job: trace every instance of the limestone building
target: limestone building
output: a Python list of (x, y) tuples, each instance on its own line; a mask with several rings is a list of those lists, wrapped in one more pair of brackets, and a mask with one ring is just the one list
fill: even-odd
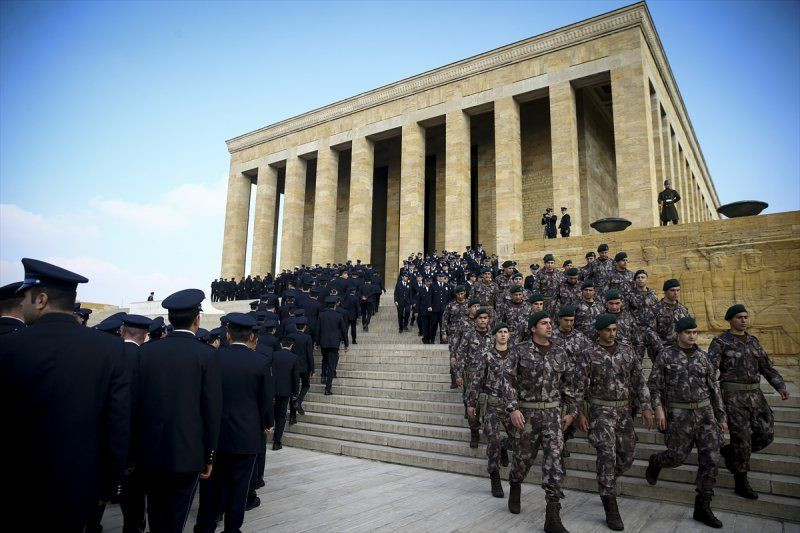
[[(250, 274), (262, 274), (299, 265), (361, 259), (392, 275), (407, 256), (418, 251), (459, 250), (479, 242), (488, 250), (506, 258), (542, 239), (541, 215), (547, 207), (571, 209), (573, 236), (591, 233), (590, 222), (603, 217), (622, 216), (639, 228), (658, 226), (657, 196), (664, 179), (670, 178), (683, 199), (678, 205), (682, 223), (716, 219), (719, 200), (683, 102), (646, 4), (639, 3), (426, 72), (227, 140), (231, 157), (221, 275), (226, 278), (244, 276), (249, 224), (253, 224)], [(249, 220), (251, 194), (255, 194), (255, 217)], [(279, 238), (281, 247), (280, 266), (274, 263)]]

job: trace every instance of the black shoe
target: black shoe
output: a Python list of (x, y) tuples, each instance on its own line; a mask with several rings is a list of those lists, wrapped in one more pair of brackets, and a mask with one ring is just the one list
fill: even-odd
[(293, 425), (297, 423), (297, 421), (296, 417), (290, 417), (289, 422), (288, 420), (289, 425)]
[(368, 324), (365, 328), (365, 331), (369, 332), (369, 327)]
[(652, 454), (649, 459), (648, 466), (645, 473), (645, 477), (647, 481), (650, 485), (655, 485), (658, 480), (661, 468), (661, 466), (657, 465), (656, 462), (657, 454)]
[(305, 415), (305, 412), (301, 405), (298, 404), (296, 407), (296, 411), (301, 415)]
[(261, 477), (255, 484), (253, 488), (253, 490), (256, 490), (264, 487), (265, 485), (265, 481)]
[(504, 493), (500, 478), (499, 471), (490, 472), (491, 490), (492, 496), (498, 498), (504, 498)]
[(256, 496), (252, 498), (248, 498), (248, 499), (246, 503), (245, 510), (248, 511), (253, 509), (259, 507), (261, 502), (259, 497), (257, 496)]
[(749, 499), (755, 500), (759, 497), (757, 493), (753, 490), (749, 483), (746, 473), (734, 474), (735, 486), (734, 493), (744, 498)]
[(324, 394), (325, 396), (334, 394), (329, 390), (325, 390)]
[(400, 329), (399, 327), (398, 332), (400, 335), (403, 331), (403, 329), (401, 328)]
[(696, 494), (693, 516), (694, 520), (701, 522), (710, 527), (715, 528), (722, 528), (723, 524), (720, 520), (716, 518), (710, 508), (710, 503), (712, 499), (712, 495), (707, 493)]
[(352, 342), (353, 345), (357, 345), (358, 344), (356, 340), (354, 339)]
[(478, 448), (479, 444), (479, 429), (471, 429), (471, 434), (469, 446), (474, 449), (474, 448)]
[(547, 502), (546, 507), (546, 516), (544, 530), (547, 533), (568, 533), (568, 530), (563, 525), (560, 518), (560, 511), (561, 507), (560, 503), (554, 502)]
[(601, 496), (601, 498), (605, 512), (607, 526), (611, 529), (616, 531), (620, 531), (624, 530), (624, 524), (621, 518), (618, 508), (617, 501), (615, 496)]
[(510, 482), (510, 493), (508, 503), (508, 508), (511, 513), (515, 514), (519, 514), (521, 510), (520, 495), (521, 497), (521, 484), (518, 482)]
[(323, 384), (323, 386), (326, 382), (326, 376), (322, 376), (320, 379), (320, 384)]
[(272, 450), (276, 450), (275, 451), (282, 449), (282, 444), (279, 442), (274, 442), (273, 445)]

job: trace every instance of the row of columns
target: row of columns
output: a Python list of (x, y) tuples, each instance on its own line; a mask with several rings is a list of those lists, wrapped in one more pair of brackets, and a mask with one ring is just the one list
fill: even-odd
[[(637, 62), (611, 70), (614, 99), (613, 111), (619, 215), (632, 221), (635, 227), (651, 227), (658, 224), (656, 196), (660, 186), (656, 182), (653, 130), (648, 79), (641, 63)], [(522, 239), (523, 211), (520, 107), (513, 95), (494, 100), (495, 170), (495, 201), (503, 207), (495, 210), (497, 251), (503, 258), (513, 255), (515, 243)], [(461, 109), (451, 109), (445, 114), (444, 247), (450, 250), (461, 250), (471, 242), (470, 209), (470, 116)], [(397, 261), (423, 249), (425, 192), (425, 127), (409, 118), (401, 127), (400, 188)], [(553, 187), (553, 206), (580, 205), (580, 169), (575, 91), (570, 81), (563, 81), (549, 86)], [(371, 262), (374, 144), (362, 131), (353, 136), (347, 232), (347, 258)], [(311, 264), (334, 262), (339, 152), (329, 146), (327, 138), (318, 141)], [(289, 152), (286, 161), (280, 264), (275, 269), (290, 268), (302, 262), (303, 223), (306, 180), (306, 161), (296, 153)], [(273, 270), (278, 176), (276, 168), (266, 165), (258, 169), (251, 272), (262, 275)], [(222, 277), (242, 276), (244, 271), (251, 179), (232, 171), (229, 186), (222, 268)], [(571, 210), (573, 235), (580, 235), (582, 228), (581, 208)], [(673, 172), (683, 165), (671, 166)], [(387, 265), (388, 271), (399, 265)]]

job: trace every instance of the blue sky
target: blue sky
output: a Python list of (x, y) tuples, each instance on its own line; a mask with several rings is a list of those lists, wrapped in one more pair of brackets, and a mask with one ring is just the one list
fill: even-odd
[[(204, 288), (219, 272), (228, 163), (226, 139), (375, 87), (629, 4), (615, 1), (503, 2), (30, 2), (1, 2), (0, 10), (0, 284), (21, 278), (20, 256), (48, 259), (86, 275), (92, 282), (79, 290), (80, 299), (118, 304), (144, 299), (151, 289), (159, 296), (190, 285)], [(768, 213), (800, 209), (800, 4), (796, 2), (653, 2), (649, 6), (722, 202), (757, 198), (770, 203)]]

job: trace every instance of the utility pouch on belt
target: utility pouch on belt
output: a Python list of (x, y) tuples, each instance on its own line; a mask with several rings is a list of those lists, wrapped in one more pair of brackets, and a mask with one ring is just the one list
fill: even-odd
[(481, 392), (478, 396), (478, 421), (482, 424), (484, 420), (487, 410), (489, 401), (489, 397), (487, 393)]

